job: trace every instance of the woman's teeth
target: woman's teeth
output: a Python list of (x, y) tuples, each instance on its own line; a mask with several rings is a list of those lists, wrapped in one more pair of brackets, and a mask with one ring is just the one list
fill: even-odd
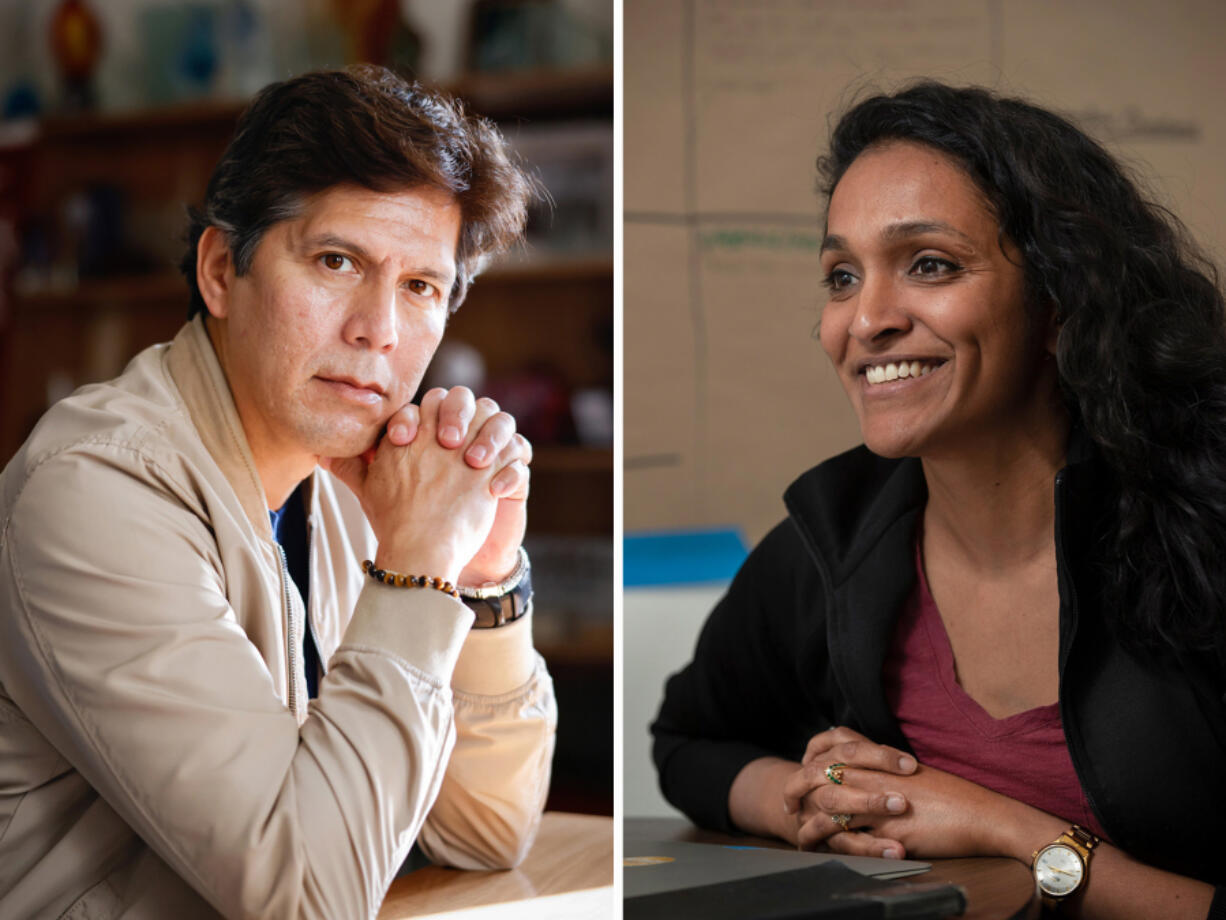
[(925, 376), (937, 367), (939, 363), (925, 363), (918, 361), (905, 362), (868, 366), (865, 370), (865, 375), (869, 384), (878, 384), (903, 378)]

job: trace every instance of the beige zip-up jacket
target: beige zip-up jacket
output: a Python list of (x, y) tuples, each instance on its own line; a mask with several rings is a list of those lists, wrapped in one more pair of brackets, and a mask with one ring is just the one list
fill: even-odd
[[(226, 380), (199, 318), (168, 344), (145, 350), (112, 382), (84, 388), (51, 409), (0, 477), (0, 917), (132, 918), (257, 917), (371, 918), (415, 839), (437, 860), (461, 867), (506, 867), (519, 861), (534, 837), (547, 788), (557, 713), (549, 676), (531, 644), (530, 616), (500, 629), (470, 631), (469, 609), (439, 591), (392, 588), (364, 577), (358, 562), (374, 556), (375, 540), (352, 494), (328, 474), (317, 469), (310, 486), (310, 611), (305, 611), (272, 534), (264, 496)], [(317, 699), (308, 701), (300, 648), (307, 615), (328, 665)]]

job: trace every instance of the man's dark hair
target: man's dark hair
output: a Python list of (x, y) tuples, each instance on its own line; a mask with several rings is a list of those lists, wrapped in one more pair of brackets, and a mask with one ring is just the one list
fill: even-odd
[(449, 192), (460, 205), (462, 223), (456, 255), (457, 276), (448, 300), (453, 312), (462, 302), (484, 256), (507, 248), (522, 236), (528, 203), (536, 191), (536, 183), (514, 162), (500, 133), (489, 121), (466, 113), (458, 101), (402, 78), (384, 67), (358, 64), (343, 70), (310, 73), (263, 88), (241, 116), (234, 136), (213, 173), (201, 209), (191, 208), (186, 250), (180, 266), (190, 288), (189, 319), (205, 308), (196, 280), (196, 248), (204, 228), (214, 225), (225, 233), (238, 275), (248, 272), (261, 235), (274, 224), (298, 216), (309, 197), (339, 184), (353, 184), (380, 192), (427, 187)]
[(865, 151), (899, 140), (922, 144), (948, 155), (984, 193), (1004, 235), (1020, 249), (1029, 303), (1053, 308), (1060, 327), (1057, 354), (1060, 383), (1071, 415), (1091, 437), (1114, 475), (1114, 520), (1104, 553), (1104, 609), (1117, 611), (1115, 624), (1130, 644), (1152, 648), (1213, 649), (1226, 662), (1226, 570), (1219, 557), (1226, 542), (1226, 309), (1214, 265), (1199, 251), (1173, 213), (1150, 201), (1117, 159), (1068, 120), (1028, 102), (976, 88), (921, 82), (894, 94), (872, 96), (852, 107), (833, 129), (829, 153), (818, 161), (821, 186), (827, 200), (851, 163)]

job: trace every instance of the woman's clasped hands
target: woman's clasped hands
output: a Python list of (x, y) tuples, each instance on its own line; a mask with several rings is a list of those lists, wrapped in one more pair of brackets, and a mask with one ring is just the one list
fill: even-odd
[(873, 742), (852, 729), (837, 726), (811, 738), (799, 768), (784, 785), (784, 810), (797, 821), (796, 841), (801, 849), (814, 849), (821, 845), (837, 853), (890, 858), (916, 857), (927, 858), (980, 855), (1002, 855), (1011, 848), (996, 839), (1011, 799), (935, 768), (918, 764), (911, 754)]

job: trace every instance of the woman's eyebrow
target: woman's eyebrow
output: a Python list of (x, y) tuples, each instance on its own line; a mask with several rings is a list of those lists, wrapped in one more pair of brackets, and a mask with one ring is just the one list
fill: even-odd
[(823, 239), (819, 252), (823, 253), (830, 250), (847, 250), (847, 243), (844, 237), (833, 234), (827, 234)]
[(956, 227), (950, 224), (938, 221), (906, 221), (888, 225), (882, 232), (881, 236), (884, 240), (889, 241), (930, 233), (947, 233), (956, 236), (969, 243), (973, 243), (972, 238)]
[[(881, 232), (882, 241), (890, 242), (934, 232), (951, 234), (970, 244), (974, 243), (972, 238), (953, 225), (938, 221), (905, 221), (888, 225)], [(826, 234), (819, 250), (823, 253), (830, 250), (845, 250), (849, 248), (846, 238), (837, 234)]]

